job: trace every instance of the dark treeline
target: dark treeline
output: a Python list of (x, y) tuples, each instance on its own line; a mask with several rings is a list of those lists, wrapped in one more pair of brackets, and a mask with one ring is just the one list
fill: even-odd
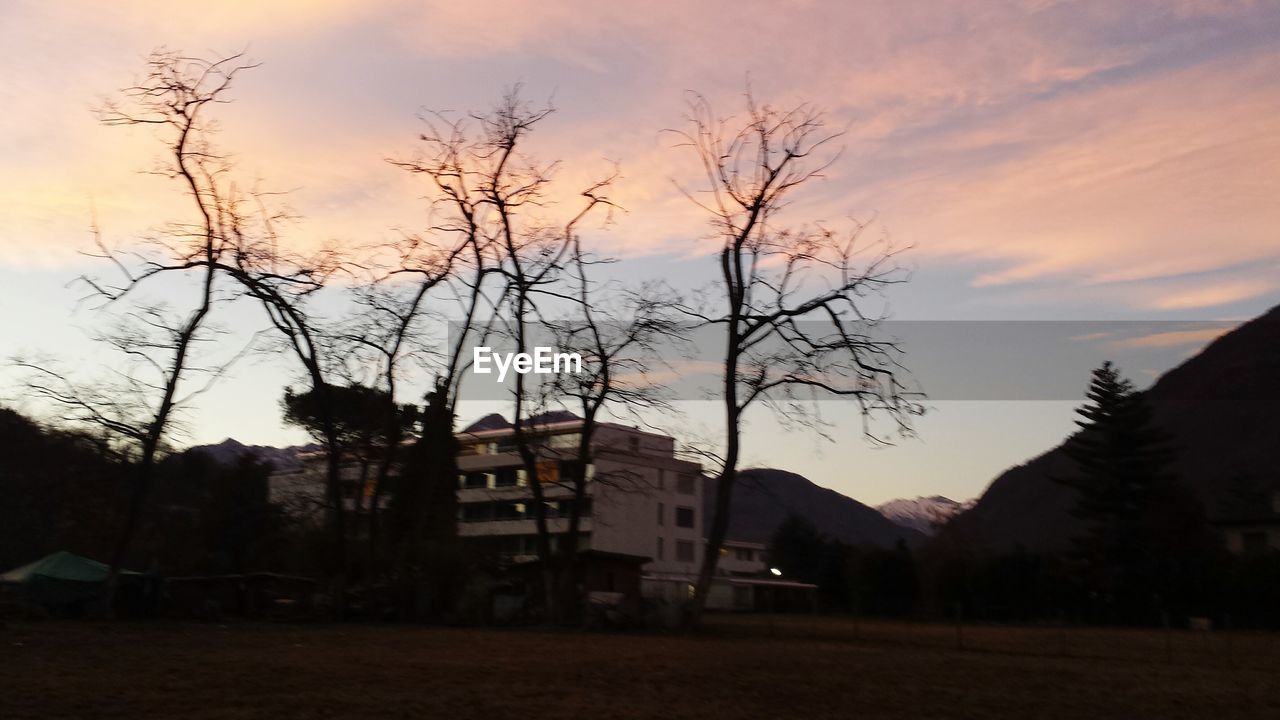
[[(157, 466), (155, 490), (148, 494), (135, 539), (123, 561), (124, 569), (170, 577), (228, 575), (268, 572), (320, 577), (329, 566), (333, 545), (319, 506), (312, 511), (271, 502), (268, 481), (274, 467), (249, 451), (229, 455), (198, 448), (167, 455)], [(138, 461), (91, 434), (45, 426), (9, 408), (0, 408), (0, 451), (5, 459), (5, 471), (0, 473), (0, 493), (12, 501), (0, 503), (0, 566), (9, 569), (60, 550), (92, 558), (108, 557), (118, 537), (130, 489), (128, 480)], [(423, 570), (458, 574), (458, 565), (479, 555), (461, 555), (454, 539), (453, 485), (433, 491), (421, 483), (400, 485), (392, 481), (387, 488), (386, 532), (377, 537), (370, 532), (371, 507), (358, 505), (350, 542), (363, 552), (353, 553), (353, 582), (368, 583), (386, 571), (370, 562), (401, 563)], [(386, 447), (355, 432), (348, 438), (361, 446), (359, 474), (346, 483), (345, 496), (361, 498), (369, 470)], [(403, 455), (405, 473), (421, 473), (431, 454), (415, 441)], [(295, 421), (302, 402), (291, 393), (282, 404), (287, 417)], [(417, 436), (418, 410), (405, 405), (406, 423)], [(414, 520), (424, 514), (414, 506), (430, 503), (429, 523)], [(347, 387), (342, 394), (357, 398), (363, 391)], [(431, 577), (435, 586), (446, 585), (439, 575)], [(431, 527), (432, 533), (420, 532), (417, 527)]]
[[(848, 545), (823, 534), (808, 519), (792, 515), (776, 530), (770, 545), (770, 562), (788, 578), (819, 585), (821, 606), (825, 611), (885, 617), (962, 617), (968, 621), (1151, 625), (1184, 625), (1190, 617), (1208, 617), (1220, 626), (1280, 628), (1280, 553), (1228, 554), (1197, 501), (1170, 470), (1177, 452), (1151, 423), (1141, 396), (1108, 365), (1096, 371), (1078, 433), (1067, 446), (1080, 471), (1059, 480), (1076, 489), (1080, 530), (1071, 547), (1051, 553), (1020, 548), (1001, 554), (979, 551), (945, 529), (924, 546), (884, 548)], [(272, 466), (247, 453), (227, 457), (196, 448), (164, 457), (125, 568), (170, 576), (240, 574), (262, 571), (322, 577), (334, 547), (321, 515), (273, 505), (267, 491)], [(409, 440), (385, 493), (384, 532), (372, 531), (376, 511), (365, 491), (388, 445), (382, 427), (364, 422), (367, 406), (379, 404), (376, 391), (350, 385), (339, 391), (338, 425), (345, 450), (357, 462), (343, 492), (353, 500), (351, 583), (371, 589), (394, 568), (413, 567), (416, 581), (389, 589), (410, 597), (384, 598), (383, 608), (418, 617), (443, 617), (459, 607), (459, 593), (477, 578), (500, 576), (499, 552), (457, 543), (453, 484), (399, 483), (397, 477), (430, 477), (427, 466), (438, 461), (421, 423), (433, 417), (430, 407), (401, 406), (401, 437)], [(9, 568), (60, 549), (98, 558), (110, 552), (122, 519), (133, 458), (94, 434), (44, 426), (10, 409), (0, 409), (0, 451), (6, 459), (0, 494), (23, 501), (0, 503), (0, 564)], [(280, 404), (284, 420), (305, 427), (313, 425), (307, 395), (287, 391)], [(413, 594), (424, 586), (431, 590), (424, 598)]]
[(916, 611), (920, 595), (917, 565), (912, 553), (901, 540), (894, 549), (849, 545), (823, 534), (808, 520), (792, 514), (779, 526), (770, 543), (770, 560), (786, 577), (818, 585), (820, 605), (831, 611), (863, 613), (890, 617), (911, 615)]
[(1021, 548), (1004, 554), (969, 553), (954, 545), (927, 544), (913, 551), (903, 543), (892, 549), (869, 546), (851, 546), (822, 534), (807, 520), (792, 515), (779, 529), (770, 543), (770, 561), (788, 577), (818, 585), (820, 605), (825, 611), (883, 617), (954, 618), (983, 622), (1158, 626), (1167, 620), (1174, 626), (1185, 626), (1191, 617), (1207, 617), (1220, 627), (1280, 629), (1280, 552), (1233, 555), (1213, 540), (1207, 523), (1199, 527), (1207, 543), (1184, 552), (1175, 548), (1157, 564), (1145, 583), (1119, 592), (1107, 590), (1096, 569), (1071, 552), (1032, 552)]
[[(128, 486), (127, 479), (136, 460), (114, 452), (110, 444), (87, 434), (44, 427), (10, 409), (0, 408), (0, 450), (5, 458), (5, 472), (0, 473), (0, 493), (11, 501), (0, 503), (0, 564), (8, 569), (61, 549), (94, 558), (108, 557), (119, 532)], [(250, 572), (292, 566), (302, 570), (308, 562), (300, 556), (290, 557), (288, 526), (281, 511), (268, 502), (267, 480), (271, 467), (246, 455), (230, 463), (220, 462), (200, 451), (170, 455), (158, 465), (156, 491), (150, 496), (136, 545), (129, 553), (127, 567), (140, 571), (162, 570), (171, 575)]]
[(48, 430), (11, 409), (0, 408), (0, 451), (4, 458), (4, 469), (0, 473), (0, 492), (6, 501), (0, 503), (0, 566), (9, 569), (59, 549), (100, 556), (118, 532), (128, 466), (124, 460), (110, 451), (110, 446), (99, 438), (83, 433)]
[[(1085, 405), (1077, 410), (1079, 430), (1063, 448), (1076, 470), (1054, 480), (1072, 489), (1076, 500), (1072, 512), (1080, 528), (1068, 549), (1034, 552), (1020, 546), (997, 553), (968, 541), (963, 532), (946, 527), (914, 553), (903, 544), (893, 550), (850, 547), (824, 536), (803, 518), (791, 517), (774, 535), (771, 551), (776, 565), (788, 574), (819, 585), (826, 605), (831, 609), (889, 616), (915, 615), (957, 617), (979, 621), (1146, 625), (1185, 625), (1191, 617), (1208, 618), (1220, 626), (1280, 628), (1280, 551), (1228, 553), (1200, 502), (1176, 473), (1178, 448), (1154, 422), (1146, 399), (1108, 362), (1094, 372)], [(1266, 503), (1265, 497), (1248, 497), (1255, 511)]]

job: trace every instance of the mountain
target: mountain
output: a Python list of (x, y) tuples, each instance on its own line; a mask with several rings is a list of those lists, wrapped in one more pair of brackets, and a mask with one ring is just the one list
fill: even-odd
[[(891, 547), (901, 538), (911, 545), (925, 539), (919, 531), (895, 524), (874, 509), (834, 491), (817, 485), (800, 475), (776, 469), (745, 469), (738, 473), (731, 509), (728, 538), (763, 543), (769, 543), (777, 527), (792, 513), (808, 519), (824, 534), (849, 544)], [(704, 517), (711, 517), (715, 491), (713, 482), (709, 482), (704, 495)]]
[(917, 497), (913, 499), (897, 499), (879, 505), (874, 508), (895, 524), (915, 530), (927, 536), (932, 536), (942, 524), (969, 507), (972, 503), (961, 503), (939, 495), (925, 497)]
[(463, 428), (462, 433), (469, 433), (508, 428), (512, 426), (500, 413), (490, 413)]
[[(1280, 310), (1279, 306), (1215, 340), (1195, 356), (1162, 376), (1145, 394), (1154, 411), (1154, 421), (1171, 434), (1180, 447), (1174, 471), (1199, 498), (1210, 518), (1221, 515), (1241, 484), (1280, 485)], [(972, 509), (959, 516), (942, 535), (984, 550), (1005, 551), (1020, 545), (1032, 550), (1062, 548), (1078, 530), (1078, 521), (1069, 514), (1074, 500), (1071, 491), (1049, 478), (1074, 473), (1074, 466), (1060, 446), (997, 477)]]
[(231, 438), (216, 444), (197, 446), (188, 449), (187, 452), (196, 452), (204, 454), (220, 464), (227, 465), (234, 463), (247, 454), (254, 456), (258, 461), (270, 463), (275, 471), (291, 471), (301, 467), (299, 456), (307, 453), (319, 451), (321, 446), (314, 444), (281, 448), (255, 445), (247, 446)]
[[(547, 425), (582, 420), (579, 416), (569, 411), (553, 410), (530, 416), (525, 422), (526, 426)], [(461, 433), (472, 433), (490, 430), (503, 429), (512, 427), (511, 423), (502, 415), (498, 413), (490, 413), (477, 420), (464, 428)]]

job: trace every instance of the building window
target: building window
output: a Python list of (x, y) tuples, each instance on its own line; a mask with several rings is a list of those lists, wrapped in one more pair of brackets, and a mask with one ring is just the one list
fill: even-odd
[(495, 520), (515, 520), (524, 519), (526, 515), (526, 508), (524, 503), (506, 502), (493, 503), (493, 516)]
[(695, 476), (691, 474), (680, 474), (677, 480), (677, 493), (684, 495), (696, 495)]
[(656, 560), (664, 560), (664, 538), (658, 536), (656, 543)]
[(675, 513), (675, 522), (677, 527), (686, 528), (695, 528), (695, 512), (693, 508), (683, 507), (677, 507)]
[(629, 443), (630, 451), (634, 453), (638, 453), (640, 449), (640, 439), (632, 435), (629, 439)]
[(665, 525), (665, 505), (660, 501), (657, 505), (657, 523), (660, 527)]
[(657, 473), (657, 488), (660, 490), (665, 490), (665, 470), (660, 468)]
[(581, 438), (580, 433), (563, 433), (550, 436), (547, 443), (548, 447), (554, 449), (567, 449), (576, 450), (580, 444)]
[(676, 542), (675, 559), (681, 562), (694, 562), (694, 543), (691, 541), (680, 540)]
[(491, 505), (487, 503), (481, 503), (477, 504), (470, 504), (458, 506), (459, 520), (464, 523), (489, 521), (493, 519), (493, 509)]
[(519, 485), (519, 474), (516, 468), (504, 468), (496, 471), (495, 476), (495, 487), (512, 487)]
[(735, 558), (740, 561), (750, 562), (754, 560), (754, 551), (750, 548), (735, 548)]

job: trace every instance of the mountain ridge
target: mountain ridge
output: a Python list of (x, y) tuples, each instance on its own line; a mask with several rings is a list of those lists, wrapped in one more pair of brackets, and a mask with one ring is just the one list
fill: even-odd
[[(1249, 478), (1274, 486), (1280, 483), (1280, 415), (1274, 410), (1280, 406), (1280, 305), (1210, 342), (1198, 353), (1161, 376), (1143, 393), (1153, 409), (1153, 421), (1172, 436), (1180, 449), (1175, 468), (1181, 480), (1198, 497), (1210, 519), (1221, 514), (1236, 479)], [(973, 507), (955, 518), (943, 535), (978, 549), (1002, 552), (1019, 547), (1035, 550), (1063, 549), (1079, 528), (1079, 521), (1071, 516), (1072, 492), (1049, 478), (1070, 475), (1075, 467), (1061, 449), (1069, 438), (1035, 458), (1004, 471), (993, 480)]]
[[(738, 471), (730, 516), (728, 535), (731, 539), (769, 544), (778, 526), (792, 513), (808, 519), (823, 533), (846, 544), (893, 547), (900, 539), (911, 545), (923, 542), (925, 535), (916, 530), (896, 524), (875, 509), (838, 492), (818, 485), (797, 473), (771, 468), (751, 468)], [(704, 517), (710, 517), (714, 503), (715, 482), (708, 482), (704, 492)]]
[(300, 455), (321, 450), (321, 446), (317, 444), (298, 445), (281, 448), (272, 446), (254, 445), (247, 445), (233, 438), (227, 438), (218, 443), (194, 446), (182, 451), (187, 453), (191, 452), (200, 453), (220, 464), (225, 465), (235, 463), (244, 455), (251, 455), (259, 461), (269, 463), (275, 471), (291, 471), (301, 468)]
[(953, 517), (971, 506), (973, 501), (959, 502), (941, 495), (934, 495), (911, 498), (899, 498), (874, 506), (874, 509), (896, 524), (913, 529), (927, 536), (933, 536), (938, 529)]

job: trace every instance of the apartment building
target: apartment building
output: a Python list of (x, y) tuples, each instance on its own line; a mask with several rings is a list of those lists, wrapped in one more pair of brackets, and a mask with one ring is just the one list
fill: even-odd
[[(619, 424), (601, 422), (594, 434), (588, 460), (586, 502), (580, 515), (579, 549), (632, 558), (642, 562), (641, 591), (648, 598), (668, 600), (674, 608), (690, 597), (705, 552), (704, 483), (700, 464), (678, 458), (673, 437)], [(456, 436), (459, 444), (457, 491), (458, 535), (517, 562), (536, 560), (536, 532), (530, 482), (516, 447), (513, 428), (496, 414), (480, 420)], [(536, 417), (528, 429), (538, 453), (537, 481), (541, 483), (553, 545), (559, 543), (568, 527), (568, 504), (581, 436), (582, 420), (566, 412)], [(811, 593), (812, 586), (788, 582), (771, 574), (764, 544), (728, 539), (723, 547), (707, 606), (713, 609), (744, 610), (774, 607), (774, 593), (797, 589)], [(272, 474), (271, 497), (299, 515), (318, 515), (325, 504), (323, 455), (301, 458), (297, 468)], [(350, 510), (369, 503), (368, 485), (360, 483), (357, 467), (343, 468), (344, 505)]]
[[(315, 449), (298, 452), (290, 465), (273, 470), (268, 479), (268, 491), (269, 501), (283, 509), (287, 514), (296, 518), (319, 519), (330, 505), (327, 495), (327, 468), (325, 452)], [(347, 463), (340, 470), (340, 489), (344, 509), (349, 513), (367, 512), (374, 500), (376, 469), (356, 463)], [(383, 492), (378, 499), (379, 509), (387, 508), (391, 499), (389, 494)]]
[[(619, 424), (601, 423), (593, 435), (588, 468), (587, 505), (581, 511), (580, 548), (650, 558), (644, 572), (692, 577), (696, 572), (703, 554), (702, 480), (700, 464), (676, 458), (674, 438)], [(536, 533), (529, 479), (517, 452), (513, 430), (507, 423), (490, 418), (459, 433), (458, 535), (487, 543), (514, 560), (534, 558)], [(542, 485), (552, 537), (567, 532), (567, 500), (573, 494), (563, 479), (573, 476), (583, 421), (564, 412), (536, 419), (531, 430), (539, 454), (538, 480)]]

